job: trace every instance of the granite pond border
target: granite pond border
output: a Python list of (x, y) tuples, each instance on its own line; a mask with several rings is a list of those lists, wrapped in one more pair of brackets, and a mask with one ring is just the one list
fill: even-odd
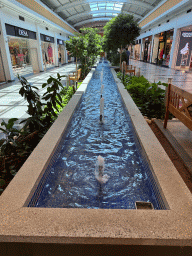
[(40, 142), (0, 197), (0, 243), (16, 243), (59, 244), (63, 245), (72, 244), (119, 245), (183, 246), (192, 246), (192, 196), (190, 192), (169, 158), (146, 122), (127, 91), (116, 75), (115, 71), (111, 69), (124, 103), (130, 115), (136, 133), (150, 165), (153, 171), (153, 174), (161, 189), (168, 206), (168, 210), (142, 210), (102, 209), (84, 209), (44, 208), (26, 207), (37, 186), (46, 168), (64, 133), (73, 113), (80, 102), (82, 96), (85, 91), (94, 71), (94, 67), (82, 83), (79, 88), (63, 111)]

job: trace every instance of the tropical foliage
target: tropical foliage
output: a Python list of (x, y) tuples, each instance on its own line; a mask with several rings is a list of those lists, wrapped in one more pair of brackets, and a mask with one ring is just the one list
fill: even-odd
[(17, 129), (16, 126), (17, 118), (13, 118), (8, 120), (8, 122), (3, 121), (1, 124), (2, 128), (0, 130), (4, 132), (5, 138), (0, 140), (0, 193), (2, 192), (20, 168), (36, 146), (48, 130), (70, 99), (74, 93), (73, 87), (65, 87), (61, 84), (61, 80), (62, 76), (58, 73), (56, 78), (50, 77), (46, 83), (42, 84), (42, 88), (48, 88), (41, 98), (38, 92), (38, 88), (32, 85), (23, 77), (18, 77), (22, 85), (19, 93), (26, 99), (28, 103), (28, 107), (27, 112), (29, 115), (29, 117), (19, 123), (24, 123), (23, 129)]
[(104, 42), (103, 47), (104, 49), (107, 53), (108, 58), (116, 56), (117, 54), (118, 49), (120, 49), (120, 59), (121, 57), (122, 49), (126, 47), (127, 45), (134, 44), (135, 39), (139, 36), (140, 30), (139, 26), (138, 26), (137, 22), (134, 21), (134, 19), (133, 15), (125, 14), (119, 14), (119, 15), (109, 21), (104, 27)]
[(79, 34), (75, 34), (75, 36), (71, 37), (70, 36), (70, 40), (66, 42), (66, 48), (70, 53), (72, 57), (76, 57), (76, 61), (78, 59), (80, 60), (80, 64), (79, 68), (83, 69), (82, 70), (81, 74), (83, 79), (88, 73), (91, 67), (94, 63), (96, 59), (96, 58), (102, 51), (102, 37), (98, 34), (98, 30), (93, 28), (81, 28)]
[[(155, 83), (151, 83), (143, 76), (140, 77), (125, 75), (124, 81), (124, 85), (139, 109), (143, 115), (148, 117), (149, 118), (154, 118), (163, 119), (165, 115), (165, 90), (161, 89), (158, 85), (163, 84), (161, 82)], [(123, 83), (123, 74), (119, 71), (117, 75), (121, 80)], [(168, 84), (163, 83), (164, 87), (169, 85)]]

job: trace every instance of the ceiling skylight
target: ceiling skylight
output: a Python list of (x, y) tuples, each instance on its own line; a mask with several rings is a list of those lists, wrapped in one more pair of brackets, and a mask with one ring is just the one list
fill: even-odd
[[(123, 3), (119, 2), (121, 3), (117, 3), (101, 2), (96, 2), (98, 3), (96, 3), (91, 4), (90, 2), (90, 8), (92, 12), (96, 12), (91, 14), (94, 16), (92, 17), (105, 16), (117, 16), (120, 11), (121, 13), (121, 11), (123, 4)], [(117, 11), (117, 13), (113, 12), (114, 13), (110, 13), (110, 11)], [(98, 13), (96, 11), (103, 11)], [(104, 11), (106, 10), (107, 12)]]

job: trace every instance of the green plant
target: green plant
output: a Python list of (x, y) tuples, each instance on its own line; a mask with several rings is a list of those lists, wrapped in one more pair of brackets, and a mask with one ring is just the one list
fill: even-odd
[(38, 90), (38, 88), (34, 86), (32, 86), (24, 77), (20, 77), (18, 74), (18, 78), (22, 86), (19, 92), (19, 94), (27, 100), (28, 104), (28, 108), (27, 112), (30, 116), (30, 117), (22, 121), (21, 123), (25, 122), (24, 129), (29, 128), (30, 133), (31, 132), (35, 130), (39, 130), (43, 125), (41, 121), (41, 119), (43, 112), (43, 105), (46, 105), (41, 103), (39, 94), (33, 89)]
[(16, 162), (12, 161), (11, 162), (11, 164), (8, 164), (10, 161), (7, 161), (7, 159), (10, 155), (10, 160), (14, 160), (13, 159), (15, 155), (16, 157), (18, 154), (17, 150), (18, 144), (16, 140), (21, 134), (22, 132), (14, 127), (15, 122), (19, 119), (16, 118), (13, 118), (9, 119), (7, 124), (3, 119), (3, 122), (1, 122), (1, 126), (3, 126), (6, 128), (0, 128), (1, 132), (2, 130), (6, 138), (1, 139), (0, 142), (0, 148), (1, 146), (0, 155), (0, 160), (1, 166), (0, 171), (1, 169), (0, 176), (0, 192), (2, 192), (3, 188), (6, 184), (6, 180), (15, 175), (15, 168)]
[(121, 59), (122, 49), (126, 47), (126, 46), (130, 44), (134, 44), (135, 39), (138, 37), (140, 32), (140, 28), (137, 22), (135, 22), (133, 15), (125, 14), (120, 13), (122, 14), (120, 14), (114, 18), (112, 18), (109, 22), (108, 21), (104, 27), (104, 32), (103, 41), (104, 39), (103, 47), (107, 54), (111, 52), (114, 56), (115, 55), (117, 54), (118, 49), (120, 49), (120, 55), (119, 60), (120, 58), (120, 63), (122, 62)]
[(50, 77), (42, 86), (44, 89), (47, 85), (47, 92), (43, 94), (42, 100), (46, 101), (46, 103), (42, 103), (40, 97), (36, 91), (38, 88), (32, 85), (23, 77), (19, 77), (22, 86), (19, 92), (28, 102), (28, 108), (27, 112), (31, 116), (19, 123), (25, 123), (24, 127), (20, 131), (14, 127), (15, 123), (18, 119), (16, 118), (9, 119), (7, 123), (4, 121), (0, 124), (6, 128), (0, 128), (0, 129), (5, 135), (5, 139), (0, 140), (0, 148), (1, 146), (0, 155), (0, 194), (3, 191), (13, 177), (17, 172), (36, 146), (41, 139), (55, 120), (64, 107), (68, 102), (74, 93), (72, 86), (68, 88), (63, 87), (60, 81), (62, 76), (57, 73), (57, 78)]
[(43, 113), (44, 117), (43, 121), (44, 125), (48, 126), (49, 127), (52, 122), (52, 120), (53, 116), (56, 117), (57, 117), (57, 113), (56, 115), (55, 110), (59, 111), (58, 110), (57, 104), (58, 105), (62, 107), (62, 98), (60, 94), (60, 90), (64, 88), (62, 84), (61, 83), (61, 78), (67, 76), (60, 76), (59, 72), (58, 74), (57, 72), (57, 78), (50, 77), (47, 81), (47, 83), (45, 83), (42, 85), (42, 89), (43, 88), (47, 87), (47, 92), (43, 94), (43, 95), (42, 99), (46, 101), (47, 103), (44, 108)]
[[(120, 62), (120, 53), (116, 51), (111, 52), (109, 55), (108, 53), (108, 57), (109, 61), (113, 64), (111, 65), (118, 66)], [(127, 55), (125, 51), (123, 51), (121, 57), (121, 62), (126, 61), (127, 63)]]
[[(83, 80), (88, 73), (90, 69), (90, 68), (94, 63), (96, 58), (100, 53), (102, 50), (102, 38), (101, 36), (97, 34), (98, 30), (93, 28), (82, 28), (79, 33), (72, 37), (66, 42), (66, 47), (69, 52), (70, 52), (71, 56), (76, 57), (76, 62), (78, 57), (80, 61), (79, 69), (80, 68), (82, 69), (81, 73), (81, 77)], [(77, 61), (76, 63), (76, 72), (77, 70)]]
[[(145, 77), (141, 76), (141, 77), (132, 76), (125, 75), (125, 78), (124, 83), (125, 87), (128, 91), (136, 104), (143, 115), (148, 117), (149, 118), (156, 118), (163, 119), (165, 114), (165, 105), (164, 101), (165, 95), (165, 90), (161, 89), (158, 85), (163, 84), (161, 82), (155, 83), (149, 83), (149, 82)], [(122, 80), (122, 75), (120, 72), (116, 75)], [(164, 87), (165, 86), (169, 86), (167, 84), (163, 83)]]
[(57, 104), (57, 110), (56, 108), (55, 113), (58, 117), (58, 115), (63, 109), (67, 104), (73, 95), (74, 94), (73, 87), (71, 86), (67, 88), (66, 87), (61, 91), (62, 105)]
[(44, 93), (42, 99), (47, 103), (42, 103), (39, 95), (34, 89), (38, 90), (38, 88), (34, 86), (33, 86), (23, 77), (19, 77), (18, 75), (19, 81), (20, 81), (22, 86), (19, 92), (27, 101), (28, 103), (28, 108), (27, 113), (31, 116), (26, 119), (20, 122), (25, 124), (23, 128), (24, 130), (29, 129), (29, 132), (32, 132), (36, 130), (44, 132), (49, 128), (52, 123), (53, 116), (55, 116), (56, 118), (55, 109), (57, 110), (57, 104), (61, 106), (62, 106), (62, 100), (59, 92), (63, 86), (61, 83), (61, 78), (67, 76), (62, 76), (61, 77), (59, 73), (57, 73), (57, 78), (49, 77), (46, 83), (42, 84), (42, 88), (48, 87), (47, 88), (47, 92)]

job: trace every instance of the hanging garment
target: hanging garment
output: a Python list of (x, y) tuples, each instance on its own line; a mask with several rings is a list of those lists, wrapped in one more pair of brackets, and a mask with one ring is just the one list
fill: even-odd
[(52, 47), (50, 45), (48, 48), (48, 57), (54, 57), (52, 56), (53, 52)]

